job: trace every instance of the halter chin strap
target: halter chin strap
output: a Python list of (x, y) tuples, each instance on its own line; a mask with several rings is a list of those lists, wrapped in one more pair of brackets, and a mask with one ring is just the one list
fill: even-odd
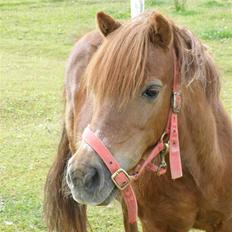
[[(178, 131), (178, 121), (177, 114), (180, 112), (181, 104), (180, 83), (176, 59), (175, 53), (173, 51), (174, 57), (174, 69), (173, 90), (172, 107), (171, 107), (166, 128), (160, 140), (153, 149), (146, 159), (139, 162), (135, 168), (133, 173), (129, 174), (119, 166), (121, 165), (116, 161), (111, 153), (104, 144), (94, 133), (89, 127), (90, 126), (86, 127), (84, 131), (82, 136), (85, 141), (96, 152), (103, 161), (111, 173), (112, 174), (111, 178), (115, 185), (121, 192), (127, 207), (129, 222), (132, 224), (136, 222), (138, 209), (136, 198), (135, 194), (131, 185), (132, 181), (137, 179), (140, 175), (145, 169), (154, 172), (159, 175), (162, 175), (166, 173), (167, 163), (166, 165), (165, 158), (166, 154), (170, 153), (169, 154), (170, 167), (172, 179), (176, 179), (182, 177), (182, 169), (180, 153)], [(153, 163), (156, 156), (160, 155), (160, 163), (158, 167)], [(164, 139), (167, 139), (167, 143), (164, 142)]]

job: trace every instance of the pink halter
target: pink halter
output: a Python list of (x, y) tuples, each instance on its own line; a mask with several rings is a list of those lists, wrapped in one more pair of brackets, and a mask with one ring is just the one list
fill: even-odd
[[(135, 194), (131, 185), (131, 181), (138, 179), (141, 173), (146, 169), (154, 172), (160, 175), (165, 174), (167, 166), (165, 160), (165, 156), (169, 151), (169, 160), (172, 179), (176, 179), (182, 177), (182, 169), (180, 153), (178, 131), (178, 122), (177, 113), (179, 113), (181, 106), (181, 97), (178, 70), (175, 52), (173, 52), (174, 56), (174, 68), (173, 91), (173, 98), (172, 107), (170, 107), (170, 111), (166, 128), (160, 140), (153, 149), (146, 159), (139, 162), (135, 168), (133, 174), (129, 174), (124, 170), (120, 166), (111, 153), (106, 147), (103, 142), (99, 139), (89, 127), (86, 127), (84, 131), (82, 136), (86, 143), (90, 145), (103, 161), (111, 173), (112, 174), (111, 178), (115, 185), (121, 192), (128, 210), (128, 214), (129, 222), (132, 224), (136, 222), (138, 210), (137, 202)], [(161, 160), (160, 165), (156, 166), (153, 162), (154, 158), (160, 154)], [(163, 141), (165, 137), (169, 138), (167, 144)]]

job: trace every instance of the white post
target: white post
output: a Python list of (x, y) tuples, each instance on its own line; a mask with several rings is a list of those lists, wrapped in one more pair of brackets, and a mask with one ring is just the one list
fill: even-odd
[(134, 18), (135, 17), (144, 11), (144, 0), (131, 0), (131, 18)]

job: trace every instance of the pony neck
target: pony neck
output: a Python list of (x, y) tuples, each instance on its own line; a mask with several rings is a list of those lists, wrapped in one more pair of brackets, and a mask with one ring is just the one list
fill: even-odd
[[(214, 106), (218, 104), (214, 103), (210, 104), (203, 90), (199, 87), (199, 83), (192, 83), (191, 87), (186, 87), (182, 90), (183, 96), (183, 102), (181, 111), (179, 117), (180, 141), (182, 160), (183, 158), (184, 167), (192, 176), (197, 186), (206, 194), (212, 194), (220, 184), (225, 171), (224, 161), (219, 143), (219, 134)], [(217, 112), (218, 115), (221, 112)]]

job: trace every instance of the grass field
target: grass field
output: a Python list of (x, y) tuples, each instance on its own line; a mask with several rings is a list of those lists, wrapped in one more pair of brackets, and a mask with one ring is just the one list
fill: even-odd
[[(62, 95), (64, 68), (65, 62), (76, 38), (95, 27), (95, 15), (97, 11), (103, 10), (122, 20), (127, 20), (130, 16), (129, 1), (109, 0), (105, 1), (95, 0), (68, 0), (64, 1), (58, 0), (0, 0), (1, 16), (1, 78), (0, 82), (1, 94), (1, 128), (0, 141), (1, 145), (0, 158), (0, 231), (6, 232), (21, 231), (46, 231), (41, 215), (42, 211), (43, 186), (47, 172), (55, 153), (60, 134), (62, 115)], [(222, 77), (222, 99), (227, 110), (232, 114), (232, 28), (232, 3), (228, 0), (203, 0), (189, 1), (186, 11), (177, 13), (173, 7), (173, 0), (146, 0), (146, 8), (158, 10), (172, 17), (174, 21), (189, 28), (208, 45), (210, 50), (213, 55), (218, 66)], [(114, 204), (104, 208), (90, 208), (88, 215), (94, 231), (105, 232), (123, 232), (119, 205)]]

